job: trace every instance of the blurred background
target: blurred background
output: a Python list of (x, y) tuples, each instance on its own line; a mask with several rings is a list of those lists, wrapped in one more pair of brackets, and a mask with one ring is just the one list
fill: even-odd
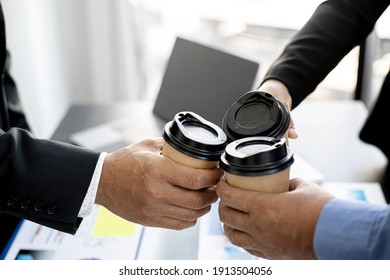
[[(132, 100), (154, 99), (158, 91), (161, 79), (176, 36), (183, 36), (260, 62), (259, 82), (270, 64), (278, 55), (288, 41), (310, 16), (321, 1), (315, 0), (128, 0), (1, 0), (6, 23), (7, 45), (12, 57), (11, 72), (18, 86), (22, 104), (35, 136), (49, 139), (71, 104), (126, 102)], [(370, 107), (390, 66), (390, 13), (388, 9), (379, 21), (375, 30), (365, 45), (366, 73), (370, 78), (365, 80), (362, 90), (366, 93), (365, 102)], [(358, 69), (359, 48), (351, 52), (323, 82), (309, 98), (354, 99)]]

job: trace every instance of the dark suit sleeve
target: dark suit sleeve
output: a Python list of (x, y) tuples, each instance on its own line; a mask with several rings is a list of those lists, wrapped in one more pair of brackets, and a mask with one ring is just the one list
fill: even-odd
[(293, 100), (293, 107), (295, 107), (306, 97), (315, 90), (317, 86), (340, 61), (346, 55), (356, 46), (363, 42), (373, 29), (377, 20), (386, 9), (390, 2), (389, 0), (330, 0), (322, 3), (316, 10), (310, 19), (304, 26), (292, 39), (278, 58), (269, 69), (265, 76), (264, 80), (275, 78), (281, 81), (288, 87)]
[(16, 83), (15, 83), (13, 78), (10, 73), (11, 61), (11, 57), (8, 51), (7, 53), (5, 63), (3, 78), (4, 90), (7, 103), (7, 107), (9, 118), (10, 123), (10, 127), (16, 127), (25, 129), (30, 130), (28, 122), (22, 108), (18, 92)]
[(99, 155), (99, 153), (68, 144), (53, 141), (34, 138), (30, 133), (22, 129), (12, 128), (6, 134), (0, 129), (0, 213), (5, 213), (30, 220), (46, 226), (70, 233), (75, 233), (81, 221), (77, 216), (91, 180)]

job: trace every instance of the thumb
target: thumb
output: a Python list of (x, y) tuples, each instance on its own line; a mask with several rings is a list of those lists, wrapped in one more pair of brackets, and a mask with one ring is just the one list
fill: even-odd
[(300, 187), (301, 186), (306, 183), (306, 181), (300, 178), (294, 178), (289, 181), (289, 191), (293, 191)]

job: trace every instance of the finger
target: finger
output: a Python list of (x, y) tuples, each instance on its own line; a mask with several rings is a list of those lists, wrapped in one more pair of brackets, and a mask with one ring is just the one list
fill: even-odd
[(243, 249), (249, 253), (253, 255), (261, 258), (270, 259), (270, 255), (266, 253), (270, 251), (270, 248), (267, 247), (267, 244), (261, 244), (254, 238), (249, 234), (243, 231), (240, 231), (227, 226), (223, 228), (226, 236), (232, 244)]
[(229, 207), (222, 202), (220, 202), (218, 209), (219, 217), (221, 222), (225, 225), (235, 229), (245, 231), (243, 230), (247, 227), (245, 225), (248, 220), (248, 214)]
[(142, 149), (157, 153), (160, 153), (162, 149), (163, 145), (163, 138), (161, 137), (151, 137), (153, 138), (148, 138), (141, 141), (133, 145), (137, 145), (142, 146)]
[(159, 218), (147, 224), (145, 224), (146, 226), (157, 227), (158, 227), (175, 230), (183, 230), (191, 227), (195, 225), (197, 220), (193, 221), (187, 221), (174, 218), (170, 217), (157, 217)]
[(224, 227), (224, 231), (226, 236), (233, 245), (243, 248), (243, 249), (252, 251), (258, 249), (253, 246), (257, 244), (256, 240), (249, 234), (243, 231), (238, 230), (230, 227), (225, 224)]
[(258, 250), (252, 250), (242, 248), (245, 250), (245, 251), (252, 255), (265, 259), (267, 258), (265, 254), (262, 252)]
[(201, 209), (195, 210), (180, 207), (174, 206), (172, 206), (167, 208), (164, 210), (164, 214), (167, 218), (168, 217), (182, 221), (189, 222), (196, 222), (199, 218), (203, 216), (209, 212), (212, 206), (208, 206)]
[(271, 255), (267, 254), (268, 253), (264, 250), (265, 251), (261, 250), (251, 250), (253, 255), (254, 255), (261, 258), (266, 259), (273, 260), (271, 259), (275, 259), (277, 258), (272, 258)]
[(289, 184), (289, 191), (294, 191), (297, 187), (300, 183), (301, 185), (302, 179), (298, 178), (292, 178), (294, 179), (290, 179)]
[[(250, 209), (249, 205), (255, 193), (255, 192), (236, 188), (228, 184), (225, 180), (221, 180), (217, 186), (217, 194), (223, 202), (226, 205), (232, 208), (239, 210), (243, 212), (248, 213)], [(256, 195), (261, 193), (256, 192)]]
[(198, 210), (193, 210), (180, 207), (168, 204), (163, 204), (154, 205), (143, 208), (143, 214), (142, 221), (148, 221), (140, 223), (149, 226), (154, 226), (170, 228), (174, 227), (177, 229), (181, 229), (176, 227), (179, 225), (186, 225), (190, 226), (195, 224), (199, 218), (203, 216), (209, 212), (212, 206), (208, 206)]
[(208, 187), (215, 186), (223, 175), (223, 171), (217, 168), (213, 169), (197, 169), (185, 166), (186, 165), (179, 164), (167, 158), (168, 165), (166, 171), (168, 181), (173, 184), (189, 189), (193, 190), (197, 190)]
[(296, 139), (298, 138), (298, 134), (295, 129), (296, 128), (290, 127), (288, 130), (288, 138), (291, 139)]
[(298, 133), (296, 132), (295, 125), (294, 121), (291, 119), (289, 128), (288, 129), (288, 138), (293, 139), (297, 139), (298, 137)]
[(170, 187), (164, 189), (162, 196), (162, 200), (172, 205), (187, 209), (198, 210), (210, 205), (217, 201), (218, 197), (216, 193), (215, 189), (210, 188), (206, 188), (201, 190), (189, 190), (181, 187), (170, 185)]
[(294, 178), (289, 181), (289, 190), (292, 191), (296, 190), (298, 188), (303, 187), (306, 183), (306, 181), (300, 178)]

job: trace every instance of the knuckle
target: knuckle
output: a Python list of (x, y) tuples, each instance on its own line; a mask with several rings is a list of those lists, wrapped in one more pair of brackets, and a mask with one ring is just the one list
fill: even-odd
[(237, 239), (237, 234), (233, 231), (225, 229), (225, 233), (228, 238), (232, 244), (237, 246), (239, 245)]
[(140, 206), (139, 211), (141, 215), (145, 218), (149, 220), (153, 220), (156, 219), (156, 212), (153, 206), (148, 204), (144, 204)]
[(173, 225), (172, 228), (173, 230), (177, 230), (180, 231), (191, 227), (195, 225), (196, 221), (179, 221)]
[(225, 212), (221, 206), (220, 206), (218, 211), (219, 213), (219, 218), (221, 222), (226, 222)]
[(165, 199), (165, 193), (160, 190), (156, 188), (149, 188), (146, 193), (146, 197), (147, 197), (151, 198), (152, 202), (155, 201), (164, 201)]
[(188, 212), (187, 210), (184, 216), (184, 220), (189, 221), (189, 222), (196, 221), (196, 220), (199, 216), (197, 211), (192, 210), (188, 210)]
[(190, 203), (192, 207), (192, 208), (196, 209), (200, 209), (204, 207), (207, 204), (204, 197), (201, 193), (197, 193), (194, 197), (193, 195), (192, 201)]
[(232, 194), (231, 190), (227, 188), (223, 185), (220, 185), (217, 189), (217, 195), (221, 198), (222, 202), (223, 200), (227, 200), (232, 198)]
[(192, 188), (197, 189), (201, 188), (205, 186), (204, 178), (197, 173), (193, 173), (191, 176), (191, 178), (190, 183)]

